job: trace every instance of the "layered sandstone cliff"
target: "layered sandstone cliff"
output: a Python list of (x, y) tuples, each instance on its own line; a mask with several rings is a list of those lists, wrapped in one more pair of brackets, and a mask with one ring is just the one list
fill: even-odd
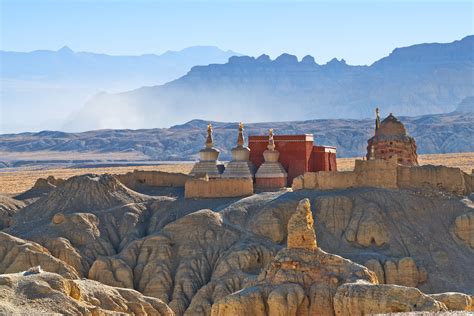
[(304, 199), (299, 204), (295, 213), (291, 216), (288, 226), (288, 243), (287, 247), (278, 252), (272, 262), (259, 276), (256, 284), (222, 298), (213, 305), (211, 314), (215, 316), (222, 315), (360, 315), (382, 313), (420, 311), (442, 311), (447, 309), (445, 305), (422, 293), (418, 289), (391, 285), (379, 285), (375, 273), (360, 265), (336, 255), (327, 253), (317, 247), (309, 199)]
[[(111, 176), (86, 175), (69, 179), (35, 202), (14, 212), (10, 228), (4, 230), (5, 246), (1, 248), (0, 265), (6, 267), (0, 273), (15, 273), (40, 264), (44, 271), (57, 273), (71, 280), (80, 277), (100, 281), (95, 283), (137, 291), (146, 296), (159, 299), (178, 315), (210, 315), (213, 308), (239, 295), (249, 306), (268, 308), (269, 302), (289, 314), (298, 309), (321, 308), (334, 312), (357, 306), (357, 311), (368, 311), (379, 297), (375, 293), (383, 293), (387, 297), (400, 297), (402, 306), (443, 306), (433, 301), (443, 302), (447, 307), (462, 306), (466, 311), (470, 303), (462, 304), (462, 295), (446, 295), (433, 299), (421, 293), (459, 292), (473, 295), (474, 275), (467, 272), (474, 256), (469, 241), (469, 221), (464, 218), (474, 210), (469, 199), (429, 190), (359, 189), (326, 191), (302, 190), (295, 192), (266, 192), (243, 198), (213, 199), (185, 199), (183, 195), (166, 196), (167, 190), (154, 189), (155, 196), (140, 194), (127, 188)], [(385, 310), (395, 310), (395, 305), (386, 301)], [(324, 281), (318, 287), (320, 275)], [(31, 302), (25, 301), (25, 309)]]

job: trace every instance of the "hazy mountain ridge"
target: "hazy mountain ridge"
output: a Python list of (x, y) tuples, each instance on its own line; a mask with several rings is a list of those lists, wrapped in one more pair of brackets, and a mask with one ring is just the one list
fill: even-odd
[[(165, 129), (115, 130), (101, 130), (78, 133), (70, 133), (47, 131), (36, 133), (6, 134), (0, 136), (0, 151), (17, 152), (51, 151), (84, 152), (131, 152), (136, 151), (144, 154), (153, 160), (195, 160), (205, 141), (207, 121), (199, 120), (193, 120), (184, 124)], [(364, 156), (367, 144), (367, 139), (373, 135), (373, 119), (356, 120), (352, 119), (334, 119), (332, 120), (318, 120), (258, 123), (246, 124), (246, 135), (266, 134), (269, 127), (275, 128), (275, 134), (290, 134), (313, 133), (317, 144), (337, 146), (338, 157)], [(432, 153), (474, 152), (474, 128), (471, 124), (474, 120), (474, 113), (449, 113), (451, 114), (428, 115), (416, 117), (400, 117), (410, 133), (415, 138), (418, 145), (418, 154)], [(215, 146), (221, 150), (220, 159), (226, 160), (230, 159), (230, 149), (236, 145), (238, 123), (213, 122), (214, 130)]]
[(177, 51), (168, 51), (160, 55), (152, 54), (134, 55), (111, 55), (87, 52), (76, 52), (65, 46), (57, 51), (43, 50), (38, 50), (31, 52), (20, 52), (0, 51), (2, 62), (2, 79), (34, 80), (39, 79), (47, 81), (61, 79), (74, 81), (82, 79), (97, 80), (109, 80), (114, 81), (122, 79), (124, 75), (142, 78), (139, 80), (154, 80), (149, 84), (163, 83), (175, 79), (184, 74), (192, 67), (196, 65), (227, 61), (229, 57), (240, 54), (229, 50), (225, 51), (213, 46), (196, 46)]
[(177, 51), (169, 51), (161, 55), (148, 54), (137, 56), (115, 56), (85, 52), (75, 52), (66, 46), (57, 51), (41, 50), (26, 53), (16, 52), (0, 51), (2, 95), (2, 131), (19, 131), (45, 129), (63, 129), (68, 127), (65, 121), (81, 108), (88, 99), (100, 91), (106, 91), (113, 92), (134, 89), (142, 86), (161, 84), (177, 78), (185, 74), (192, 66), (220, 62), (225, 63), (231, 55), (240, 55), (230, 50), (224, 51), (212, 46), (196, 46)]
[[(118, 94), (101, 94), (88, 102), (81, 113), (71, 123), (74, 129), (86, 128), (92, 129), (110, 124), (111, 117), (117, 125), (135, 128), (172, 125), (182, 121), (200, 117), (223, 121), (238, 118), (247, 121), (299, 120), (309, 118), (368, 118), (376, 105), (400, 115), (419, 115), (452, 112), (463, 98), (471, 96), (474, 89), (474, 36), (468, 36), (461, 40), (445, 44), (422, 44), (396, 49), (388, 56), (369, 66), (348, 66), (344, 60), (334, 59), (323, 65), (318, 65), (310, 55), (300, 61), (294, 56), (285, 53), (274, 60), (265, 55), (256, 58), (245, 56), (230, 58), (228, 63), (193, 67), (187, 75), (161, 86), (147, 87)], [(107, 113), (106, 122), (100, 114)]]

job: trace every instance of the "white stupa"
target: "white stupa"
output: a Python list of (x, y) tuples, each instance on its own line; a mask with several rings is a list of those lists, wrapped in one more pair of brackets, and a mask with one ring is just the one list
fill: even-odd
[(211, 124), (208, 124), (207, 131), (207, 137), (205, 147), (199, 153), (200, 159), (196, 163), (191, 171), (191, 175), (203, 174), (207, 174), (209, 178), (213, 178), (220, 177), (219, 167), (220, 163), (218, 159), (220, 152), (219, 150), (213, 147), (212, 126)]
[(232, 160), (228, 164), (223, 174), (223, 177), (230, 178), (251, 178), (253, 179), (255, 171), (255, 167), (249, 159), (250, 153), (250, 149), (245, 146), (245, 142), (243, 133), (244, 129), (242, 121), (239, 125), (239, 131), (237, 141), (237, 146), (231, 150), (232, 154)]
[(273, 137), (273, 129), (269, 129), (269, 143), (267, 147), (263, 154), (265, 162), (261, 165), (255, 175), (256, 181), (256, 186), (260, 188), (281, 188), (287, 186), (287, 178), (288, 174), (282, 165), (279, 161), (279, 157), (280, 153), (275, 149), (275, 145)]

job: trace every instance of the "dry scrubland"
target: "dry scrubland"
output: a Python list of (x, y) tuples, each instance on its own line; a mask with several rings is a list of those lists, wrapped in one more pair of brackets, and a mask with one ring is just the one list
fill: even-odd
[[(38, 178), (45, 178), (51, 175), (57, 178), (61, 178), (66, 179), (73, 176), (90, 173), (101, 174), (107, 173), (114, 174), (120, 174), (132, 171), (136, 169), (145, 170), (151, 170), (171, 172), (178, 172), (189, 173), (192, 167), (191, 163), (185, 163), (181, 164), (159, 165), (130, 166), (128, 167), (108, 167), (86, 168), (75, 168), (45, 169), (37, 170), (28, 168), (12, 171), (10, 168), (0, 169), (0, 193), (12, 195), (30, 189)], [(450, 167), (459, 167), (465, 172), (470, 173), (474, 167), (474, 152), (468, 153), (437, 154), (425, 155), (420, 155), (419, 160), (420, 164), (444, 165)], [(338, 169), (342, 171), (354, 170), (354, 161), (359, 158), (356, 157), (352, 158), (338, 158)]]
[[(442, 165), (450, 167), (455, 167), (459, 168), (465, 172), (470, 174), (474, 168), (474, 152), (470, 152), (466, 153), (459, 153), (441, 154), (437, 154), (419, 155), (418, 159), (421, 166), (422, 165)], [(362, 159), (361, 158), (354, 158), (338, 158), (337, 161), (339, 171), (349, 171), (354, 169), (355, 159)]]
[(9, 194), (14, 194), (23, 192), (31, 188), (38, 178), (45, 178), (51, 175), (57, 178), (67, 179), (73, 176), (90, 173), (99, 174), (103, 174), (107, 173), (112, 174), (123, 174), (137, 169), (144, 170), (152, 170), (170, 172), (178, 172), (189, 173), (192, 168), (192, 164), (185, 164), (155, 165), (134, 166), (124, 167), (109, 167), (87, 168), (69, 168), (55, 169), (27, 170), (10, 171), (6, 168), (7, 171), (0, 171), (0, 193)]

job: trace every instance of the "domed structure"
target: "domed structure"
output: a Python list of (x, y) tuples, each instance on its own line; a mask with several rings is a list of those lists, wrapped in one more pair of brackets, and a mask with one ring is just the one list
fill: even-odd
[(250, 153), (250, 149), (245, 146), (244, 134), (244, 126), (242, 122), (239, 125), (239, 129), (237, 141), (237, 146), (231, 150), (232, 154), (232, 160), (228, 164), (225, 170), (224, 169), (223, 177), (230, 178), (254, 178), (255, 169), (252, 163), (249, 159)]
[(191, 171), (191, 175), (203, 174), (207, 174), (211, 178), (215, 178), (220, 177), (219, 163), (218, 158), (220, 151), (213, 146), (212, 125), (208, 123), (207, 132), (207, 137), (205, 147), (199, 153), (200, 158)]
[(406, 166), (414, 166), (418, 165), (416, 149), (416, 143), (413, 137), (409, 136), (403, 123), (399, 120), (391, 113), (381, 123), (380, 120), (378, 107), (376, 110), (375, 135), (368, 140), (367, 152), (366, 159), (390, 159), (396, 157), (399, 164)]
[(261, 189), (284, 188), (287, 184), (287, 179), (288, 175), (284, 168), (279, 161), (280, 153), (275, 148), (273, 129), (269, 129), (269, 136), (267, 150), (265, 150), (263, 154), (265, 162), (259, 167), (255, 175), (256, 181), (256, 187)]

